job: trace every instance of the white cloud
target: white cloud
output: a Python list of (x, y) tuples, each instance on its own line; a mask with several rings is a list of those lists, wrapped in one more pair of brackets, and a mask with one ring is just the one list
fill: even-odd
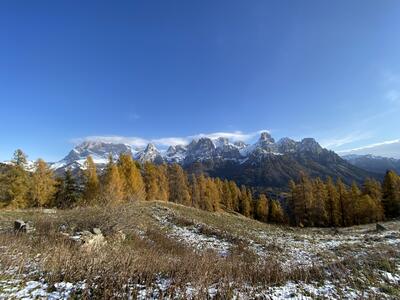
[(350, 144), (359, 141), (364, 140), (371, 137), (371, 133), (367, 132), (361, 132), (357, 131), (341, 137), (336, 137), (325, 139), (320, 140), (320, 143), (323, 147), (331, 149), (335, 149), (340, 147), (344, 145)]
[(74, 144), (78, 144), (87, 141), (96, 141), (108, 143), (115, 143), (128, 144), (137, 147), (142, 147), (146, 146), (149, 142), (148, 140), (138, 137), (134, 137), (114, 136), (89, 136), (87, 137), (74, 139), (70, 141)]
[(215, 139), (219, 137), (223, 137), (227, 138), (231, 141), (241, 141), (248, 142), (255, 138), (262, 133), (269, 130), (254, 131), (256, 132), (245, 133), (241, 131), (225, 132), (203, 133), (190, 136), (182, 137), (168, 137), (152, 139), (146, 139), (139, 137), (113, 136), (90, 136), (82, 138), (73, 139), (71, 142), (75, 144), (81, 143), (85, 141), (99, 141), (109, 143), (121, 143), (130, 145), (136, 147), (145, 147), (148, 143), (152, 143), (158, 146), (162, 146), (167, 147), (173, 145), (185, 145), (191, 142), (191, 140), (196, 139), (203, 137), (207, 137), (213, 139)]
[(341, 155), (350, 154), (359, 154), (361, 155), (366, 154), (370, 154), (378, 156), (391, 157), (400, 159), (400, 139), (396, 139), (394, 140), (385, 141), (378, 143), (376, 143), (356, 148), (339, 151), (337, 152), (341, 154)]
[(257, 131), (248, 133), (245, 133), (241, 131), (227, 132), (219, 132), (204, 134), (202, 133), (187, 137), (190, 139), (196, 139), (204, 137), (207, 137), (211, 139), (215, 139), (220, 137), (227, 138), (232, 141), (242, 141), (246, 142), (249, 141), (259, 135), (263, 132), (270, 132), (267, 130), (261, 130)]

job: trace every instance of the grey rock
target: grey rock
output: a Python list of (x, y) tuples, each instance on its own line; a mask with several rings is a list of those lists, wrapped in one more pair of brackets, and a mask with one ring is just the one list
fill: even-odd
[(80, 232), (76, 232), (75, 234), (71, 236), (65, 233), (60, 233), (67, 237), (72, 241), (76, 243), (81, 246), (81, 248), (87, 251), (90, 251), (94, 249), (102, 246), (106, 244), (107, 242), (104, 237), (99, 228), (93, 228), (93, 232), (99, 232), (100, 230), (100, 233), (92, 233), (92, 232), (85, 230)]
[(85, 236), (92, 236), (93, 235), (92, 232), (91, 232), (87, 230), (83, 230), (83, 231), (77, 233), (78, 235)]
[(376, 225), (376, 231), (385, 231), (388, 229), (382, 225), (378, 223)]
[(399, 238), (399, 235), (394, 232), (390, 233), (384, 236), (385, 239), (395, 239)]
[(18, 232), (27, 232), (27, 225), (28, 227), (27, 223), (26, 223), (22, 220), (15, 220), (14, 225), (14, 230)]
[(92, 230), (93, 234), (100, 235), (102, 234), (102, 232), (100, 228), (93, 228)]
[(22, 221), (24, 220), (15, 220), (14, 225), (14, 230), (17, 232), (21, 232), (28, 233), (34, 231), (34, 228), (27, 222)]

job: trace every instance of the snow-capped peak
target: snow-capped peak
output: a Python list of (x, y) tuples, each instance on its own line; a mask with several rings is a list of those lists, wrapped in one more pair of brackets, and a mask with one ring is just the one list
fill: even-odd
[(215, 148), (220, 148), (226, 146), (230, 144), (229, 141), (229, 139), (224, 137), (220, 137), (214, 140), (213, 141)]
[(275, 141), (272, 137), (268, 132), (262, 132), (261, 134), (258, 142), (261, 143), (268, 143), (272, 144), (276, 142)]
[(167, 162), (172, 163), (181, 163), (184, 159), (186, 156), (186, 152), (187, 150), (185, 146), (181, 145), (172, 145), (174, 146), (170, 146), (165, 153), (164, 158)]
[(95, 162), (99, 164), (106, 164), (109, 154), (116, 160), (121, 153), (131, 153), (134, 159), (142, 163), (148, 161), (158, 163), (162, 162), (188, 164), (199, 161), (218, 160), (229, 160), (236, 161), (241, 163), (251, 158), (261, 157), (265, 155), (283, 155), (298, 152), (303, 152), (320, 153), (323, 149), (314, 139), (308, 138), (298, 142), (288, 138), (283, 138), (276, 142), (272, 136), (267, 132), (262, 132), (258, 140), (253, 144), (248, 145), (240, 141), (231, 142), (228, 138), (224, 137), (213, 138), (203, 137), (197, 139), (193, 139), (191, 143), (187, 145), (177, 145), (171, 146), (166, 150), (161, 151), (152, 143), (148, 144), (145, 148), (140, 150), (132, 149), (129, 145), (108, 143), (96, 141), (87, 141), (77, 146), (62, 160), (53, 164), (53, 168), (76, 167), (82, 168), (87, 156), (91, 155)]
[(153, 143), (149, 143), (144, 150), (140, 151), (137, 152), (134, 156), (135, 159), (143, 163), (144, 162), (148, 161), (153, 162), (160, 162), (163, 160), (160, 152)]
[(54, 169), (58, 169), (70, 167), (71, 168), (84, 168), (84, 163), (89, 155), (91, 156), (96, 164), (101, 165), (106, 164), (110, 155), (115, 159), (117, 159), (121, 153), (132, 153), (132, 148), (128, 145), (117, 143), (109, 143), (98, 141), (85, 141), (73, 148), (65, 158), (50, 165)]

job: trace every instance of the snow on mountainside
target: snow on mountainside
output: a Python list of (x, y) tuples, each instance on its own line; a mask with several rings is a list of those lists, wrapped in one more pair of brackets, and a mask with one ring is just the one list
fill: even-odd
[[(24, 168), (26, 169), (24, 170), (30, 171), (34, 171), (36, 169), (35, 165), (35, 161), (31, 160), (27, 160), (26, 164)], [(4, 161), (3, 164), (8, 165), (12, 165), (15, 163), (12, 161)]]
[(133, 149), (129, 145), (121, 144), (108, 143), (96, 141), (86, 141), (73, 148), (66, 157), (59, 161), (51, 164), (52, 169), (56, 170), (61, 169), (69, 168), (73, 169), (78, 168), (84, 168), (84, 163), (87, 157), (91, 156), (96, 164), (101, 166), (106, 164), (108, 160), (110, 155), (115, 159), (122, 153), (130, 153), (132, 154), (138, 151)]
[(133, 158), (143, 163), (147, 161), (158, 163), (164, 162), (169, 163), (189, 164), (195, 162), (200, 162), (210, 160), (229, 160), (239, 162), (243, 162), (250, 156), (277, 155), (299, 151), (309, 151), (320, 152), (322, 149), (314, 139), (305, 139), (300, 142), (297, 142), (288, 138), (284, 138), (276, 142), (269, 133), (263, 132), (256, 143), (248, 145), (240, 141), (231, 142), (228, 138), (221, 137), (214, 139), (204, 137), (192, 140), (188, 145), (181, 145), (171, 146), (165, 151), (158, 150), (154, 144), (149, 144), (143, 149), (133, 149), (130, 145), (95, 141), (86, 141), (76, 147), (63, 159), (58, 162), (52, 164), (52, 169), (79, 168), (83, 168), (86, 159), (90, 154), (96, 164), (101, 165), (106, 164), (110, 155), (115, 159), (122, 153), (131, 153)]
[(160, 152), (155, 146), (155, 145), (150, 143), (147, 146), (144, 150), (138, 151), (134, 156), (134, 158), (142, 163), (147, 162), (152, 162), (159, 163), (163, 162), (163, 159)]
[(181, 163), (184, 159), (186, 156), (187, 149), (186, 146), (180, 145), (176, 145), (178, 146), (170, 146), (166, 152), (164, 156), (164, 159), (169, 163)]

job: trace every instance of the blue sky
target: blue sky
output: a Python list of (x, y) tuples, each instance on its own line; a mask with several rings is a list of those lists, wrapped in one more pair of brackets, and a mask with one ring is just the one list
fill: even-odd
[(6, 1), (0, 1), (0, 101), (2, 125), (0, 129), (0, 160), (9, 159), (15, 148), (22, 148), (33, 159), (40, 157), (50, 160), (60, 160), (72, 147), (74, 142), (89, 136), (105, 137), (123, 141), (157, 140), (164, 145), (189, 136), (219, 132), (252, 140), (259, 130), (268, 129), (275, 138), (287, 136), (297, 139), (312, 136), (328, 148), (340, 151), (400, 139), (400, 83), (400, 1), (347, 1), (284, 1), (174, 1)]

